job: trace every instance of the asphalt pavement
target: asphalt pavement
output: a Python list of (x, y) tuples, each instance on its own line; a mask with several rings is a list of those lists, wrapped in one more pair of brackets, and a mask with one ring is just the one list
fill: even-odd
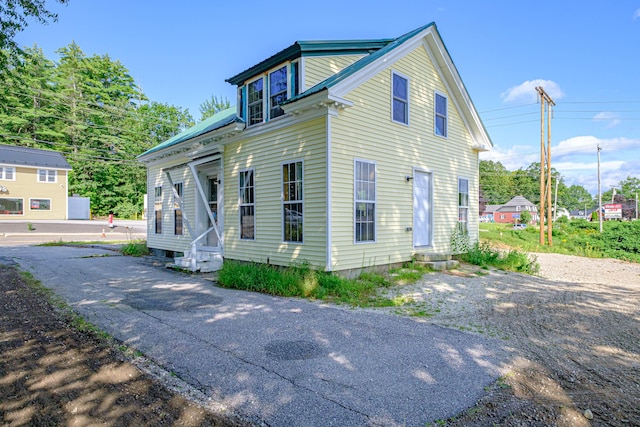
[(182, 273), (167, 269), (153, 258), (131, 258), (100, 247), (74, 247), (10, 246), (0, 248), (0, 263), (16, 262), (61, 297), (87, 320), (121, 341), (139, 350), (172, 375), (176, 375), (207, 396), (227, 413), (234, 414), (257, 425), (280, 426), (420, 426), (453, 416), (474, 405), (484, 392), (484, 388), (502, 374), (509, 355), (500, 341), (436, 326), (419, 320), (327, 305), (299, 299), (285, 298), (221, 288), (202, 276)]
[(100, 242), (126, 241), (146, 238), (147, 221), (124, 220), (114, 219), (110, 224), (108, 220), (35, 220), (31, 221), (23, 220), (10, 220), (2, 219), (0, 223), (0, 247), (7, 246), (25, 245), (64, 241), (65, 242), (85, 241)]

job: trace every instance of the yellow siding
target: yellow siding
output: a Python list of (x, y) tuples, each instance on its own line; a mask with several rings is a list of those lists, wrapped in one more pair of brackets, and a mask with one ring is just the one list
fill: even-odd
[[(23, 212), (19, 215), (9, 215), (3, 214), (5, 208), (0, 204), (0, 219), (5, 220), (34, 220), (67, 219), (67, 195), (68, 187), (66, 170), (56, 170), (56, 182), (52, 183), (48, 182), (38, 182), (38, 168), (15, 167), (15, 180), (11, 181), (7, 180), (0, 180), (0, 185), (4, 186), (9, 191), (0, 194), (0, 198), (17, 199), (22, 199)], [(50, 210), (31, 209), (37, 205), (37, 200), (41, 200), (50, 201)]]
[[(193, 227), (195, 218), (195, 204), (197, 188), (190, 170), (186, 164), (173, 169), (175, 165), (186, 161), (183, 159), (170, 163), (149, 167), (147, 175), (148, 200), (147, 213), (147, 245), (152, 248), (183, 252), (190, 250), (190, 243), (196, 236), (190, 237), (186, 222), (183, 222), (183, 235), (174, 235), (174, 220), (175, 216), (173, 190), (162, 168), (170, 168), (171, 179), (174, 183), (183, 182), (183, 201), (186, 214)], [(155, 234), (155, 189), (158, 185), (162, 187), (162, 196), (161, 200), (163, 224), (161, 234)]]
[[(455, 107), (453, 100), (440, 80), (424, 48), (420, 47), (344, 96), (355, 104), (331, 120), (331, 143), (332, 169), (331, 183), (332, 205), (332, 269), (341, 270), (410, 260), (413, 250), (413, 233), (405, 229), (413, 226), (413, 184), (404, 177), (413, 174), (413, 167), (432, 173), (433, 191), (433, 247), (419, 252), (434, 253), (450, 253), (450, 236), (457, 222), (457, 177), (469, 178), (470, 208), (469, 216), (473, 240), (477, 239), (477, 233), (472, 221), (477, 221), (478, 211), (477, 203), (478, 185), (477, 169), (478, 163), (477, 153), (471, 149), (471, 139)], [(354, 158), (377, 162), (377, 242), (354, 244), (354, 211), (353, 202)], [(410, 78), (409, 127), (391, 121), (391, 73), (392, 69)], [(448, 96), (448, 139), (434, 136), (434, 89)]]
[[(317, 267), (324, 268), (326, 257), (326, 118), (320, 118), (294, 125), (227, 145), (224, 152), (225, 230), (225, 259), (251, 260), (286, 265), (295, 262), (307, 261)], [(303, 191), (304, 203), (304, 243), (300, 244), (283, 242), (282, 209), (281, 197), (282, 191), (282, 163), (303, 159), (304, 175)], [(239, 216), (238, 197), (239, 171), (254, 167), (256, 227), (255, 232), (255, 240), (241, 240), (239, 232)]]
[(343, 55), (339, 56), (327, 56), (305, 57), (304, 62), (304, 78), (305, 90), (335, 74), (363, 57), (365, 55)]

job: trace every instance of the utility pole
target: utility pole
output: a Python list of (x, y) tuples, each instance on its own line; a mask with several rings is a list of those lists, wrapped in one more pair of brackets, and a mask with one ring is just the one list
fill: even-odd
[(598, 187), (598, 200), (599, 204), (598, 207), (599, 229), (600, 233), (603, 233), (602, 202), (601, 186), (600, 169), (600, 154), (601, 148), (599, 144), (597, 146), (597, 155)]
[[(541, 104), (541, 147), (540, 200), (540, 244), (545, 245), (544, 226), (544, 215), (546, 209), (547, 215), (547, 242), (550, 247), (552, 244), (552, 215), (551, 192), (551, 181), (552, 177), (551, 170), (551, 108), (555, 103), (542, 87), (539, 86), (535, 88), (540, 96)], [(547, 145), (545, 149), (544, 141), (544, 117), (545, 105), (547, 109)]]

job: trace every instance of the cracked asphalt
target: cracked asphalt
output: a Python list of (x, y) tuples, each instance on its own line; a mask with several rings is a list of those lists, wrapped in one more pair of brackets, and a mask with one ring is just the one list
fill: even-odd
[(484, 388), (504, 373), (510, 355), (500, 342), (408, 318), (347, 309), (296, 299), (290, 299), (220, 288), (202, 276), (185, 274), (166, 269), (152, 258), (129, 258), (104, 248), (14, 246), (1, 248), (0, 262), (14, 261), (62, 298), (87, 320), (126, 344), (139, 350), (173, 376), (177, 376), (211, 400), (220, 413), (234, 414), (255, 425), (282, 426), (419, 426), (455, 415), (474, 405), (484, 392)]

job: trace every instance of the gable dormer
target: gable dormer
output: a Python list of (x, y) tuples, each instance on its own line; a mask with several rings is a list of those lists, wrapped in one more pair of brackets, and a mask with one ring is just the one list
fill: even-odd
[(270, 121), (284, 114), (280, 105), (287, 100), (300, 94), (307, 89), (328, 78), (365, 56), (387, 45), (394, 39), (375, 40), (302, 41), (298, 41), (289, 47), (225, 81), (237, 86), (238, 95), (237, 104), (237, 115), (250, 126)]

